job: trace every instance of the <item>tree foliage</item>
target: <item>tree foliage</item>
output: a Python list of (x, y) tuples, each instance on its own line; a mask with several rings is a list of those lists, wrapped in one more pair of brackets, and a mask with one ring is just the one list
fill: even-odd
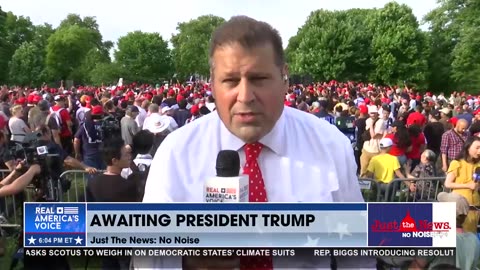
[(226, 21), (223, 18), (211, 15), (204, 16), (201, 16), (193, 20), (186, 22), (179, 23), (177, 27), (178, 33), (171, 38), (173, 49), (172, 53), (173, 57), (173, 61), (175, 64), (175, 68), (180, 77), (184, 78), (190, 75), (195, 74), (206, 76), (209, 74), (209, 44), (213, 31), (220, 25)]
[(296, 36), (292, 37), (286, 50), (287, 58), (294, 74), (311, 74), (315, 80), (350, 80), (365, 81), (370, 80), (390, 84), (398, 83), (403, 80), (418, 83), (425, 83), (428, 66), (427, 57), (428, 47), (426, 36), (419, 29), (418, 22), (409, 7), (395, 3), (390, 3), (381, 9), (354, 9), (343, 11), (333, 11), (319, 10), (311, 13), (305, 24), (300, 28)]
[(91, 31), (78, 25), (71, 25), (73, 26), (68, 26), (57, 29), (54, 34), (52, 34), (48, 40), (46, 63), (49, 72), (54, 78), (65, 79), (80, 80), (80, 75), (79, 68), (87, 54), (91, 49), (95, 48), (95, 42), (92, 38)]
[(335, 79), (339, 80), (348, 79), (365, 79), (370, 66), (369, 61), (371, 32), (368, 28), (368, 21), (371, 16), (372, 10), (359, 10), (333, 11), (319, 10), (311, 13), (304, 26), (298, 30), (298, 34), (290, 39), (287, 49), (286, 48), (287, 59), (290, 63), (292, 72), (298, 74), (311, 74), (315, 80), (328, 80)]
[(378, 82), (390, 84), (398, 84), (404, 81), (420, 84), (424, 84), (426, 81), (428, 66), (427, 58), (428, 54), (428, 49), (425, 36), (419, 28), (418, 22), (411, 9), (407, 6), (393, 2), (387, 4), (384, 8), (377, 11), (373, 22), (373, 30), (374, 34), (372, 40), (372, 62), (375, 66), (374, 71), (369, 78)]
[(127, 77), (127, 74), (122, 70), (120, 66), (114, 63), (99, 63), (90, 71), (88, 81), (94, 85), (102, 85), (115, 84), (119, 78), (123, 77)]
[(140, 31), (136, 31), (127, 34), (127, 35), (120, 38), (118, 42), (118, 50), (115, 51), (115, 58), (121, 69), (128, 75), (128, 79), (130, 80), (142, 82), (156, 82), (161, 78), (165, 78), (172, 74), (173, 72), (170, 56), (170, 51), (168, 47), (168, 43), (157, 33), (145, 33)]
[(8, 77), (9, 73), (8, 65), (11, 59), (15, 52), (23, 43), (32, 41), (34, 36), (34, 26), (28, 17), (21, 16), (17, 16), (11, 12), (6, 13), (0, 10), (0, 27), (3, 30), (0, 30), (1, 37), (0, 44), (0, 63), (3, 67), (0, 68), (0, 81), (6, 82), (10, 79)]
[(3, 11), (0, 6), (0, 83), (5, 83), (7, 79), (8, 75), (8, 53), (7, 55), (8, 48), (6, 36), (7, 34), (7, 30), (5, 26), (6, 17), (7, 13)]

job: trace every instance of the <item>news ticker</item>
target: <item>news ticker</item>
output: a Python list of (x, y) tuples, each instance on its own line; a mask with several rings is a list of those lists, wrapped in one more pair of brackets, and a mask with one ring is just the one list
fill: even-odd
[(443, 247), (452, 248), (456, 246), (455, 203), (267, 203), (177, 203), (155, 204), (131, 203), (25, 203), (24, 212), (24, 247), (94, 247), (113, 248), (118, 247), (141, 248), (221, 248), (264, 247), (271, 248), (294, 247), (340, 247), (344, 246), (357, 247)]
[(115, 248), (94, 248), (72, 249), (44, 248), (25, 248), (24, 253), (26, 257), (50, 256), (87, 257), (133, 256), (136, 257), (167, 257), (188, 256), (199, 257), (203, 256), (212, 257), (230, 257), (234, 256), (238, 257), (255, 256), (292, 257), (302, 256), (311, 257), (328, 257), (332, 256), (339, 257), (429, 257), (436, 257), (440, 256), (445, 257), (455, 256), (456, 248), (367, 248), (336, 247), (334, 248), (239, 248), (231, 249), (226, 248), (170, 249), (165, 249), (145, 248), (137, 249)]

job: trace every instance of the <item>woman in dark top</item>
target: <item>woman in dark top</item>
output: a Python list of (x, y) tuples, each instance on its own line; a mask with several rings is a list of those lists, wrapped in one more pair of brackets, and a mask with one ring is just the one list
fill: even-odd
[(365, 132), (366, 128), (366, 121), (368, 117), (368, 109), (365, 105), (359, 107), (358, 113), (358, 117), (355, 121), (354, 126), (355, 124), (356, 133), (355, 138), (356, 136), (356, 144), (354, 150), (355, 159), (357, 164), (357, 174), (360, 174), (360, 158), (363, 147), (364, 142), (361, 135)]

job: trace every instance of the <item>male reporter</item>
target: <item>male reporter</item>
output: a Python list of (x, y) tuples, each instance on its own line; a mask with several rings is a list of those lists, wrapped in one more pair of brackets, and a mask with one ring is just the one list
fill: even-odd
[[(356, 165), (350, 141), (336, 127), (310, 114), (284, 106), (284, 96), (289, 86), (287, 68), (281, 39), (277, 31), (267, 24), (247, 17), (235, 17), (215, 30), (210, 48), (211, 88), (216, 105), (216, 112), (207, 115), (170, 134), (158, 149), (152, 163), (145, 189), (144, 202), (152, 203), (167, 202), (204, 202), (203, 187), (207, 178), (215, 175), (215, 162), (217, 153), (221, 150), (234, 150), (239, 152), (242, 166), (254, 166), (256, 170), (243, 170), (250, 177), (249, 198), (251, 202), (363, 202), (356, 174)], [(182, 264), (182, 258), (135, 258), (135, 267), (139, 269), (157, 269), (206, 268), (215, 264), (213, 259), (192, 262), (187, 257)], [(231, 260), (228, 268), (257, 269), (251, 265)], [(330, 257), (310, 267), (323, 269), (330, 266)], [(261, 269), (273, 269), (271, 258), (266, 258)], [(303, 262), (289, 266), (300, 269)], [(196, 158), (191, 158), (191, 153), (195, 153)], [(343, 260), (338, 262), (342, 268)]]

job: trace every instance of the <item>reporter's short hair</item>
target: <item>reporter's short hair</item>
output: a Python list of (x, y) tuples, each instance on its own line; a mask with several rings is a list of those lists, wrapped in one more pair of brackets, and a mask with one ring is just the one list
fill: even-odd
[(275, 58), (275, 64), (280, 67), (285, 64), (285, 60), (284, 51), (281, 38), (279, 32), (266, 22), (262, 22), (246, 16), (234, 16), (228, 21), (224, 23), (216, 29), (212, 35), (209, 54), (210, 60), (210, 68), (212, 69), (214, 65), (212, 61), (216, 49), (223, 46), (238, 43), (244, 48), (249, 49), (264, 45), (271, 44)]
[(102, 154), (103, 160), (107, 166), (111, 166), (113, 165), (112, 161), (113, 159), (117, 159), (117, 160), (121, 159), (121, 151), (124, 146), (125, 146), (124, 141), (120, 138), (115, 138), (113, 139), (108, 141), (108, 143), (104, 143), (104, 145), (102, 149)]

